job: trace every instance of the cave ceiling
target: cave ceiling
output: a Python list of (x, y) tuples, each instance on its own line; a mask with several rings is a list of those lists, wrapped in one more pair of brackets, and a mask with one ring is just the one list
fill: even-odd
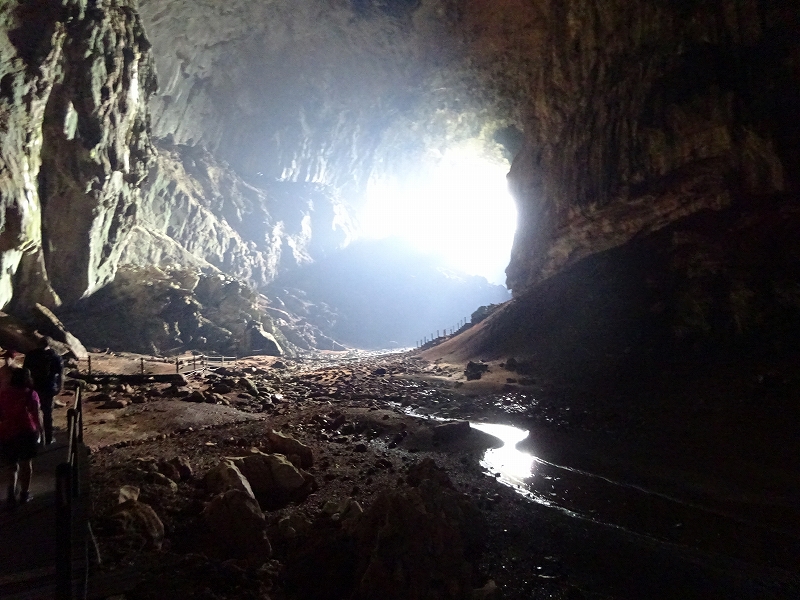
[[(792, 130), (780, 93), (796, 96), (796, 76), (791, 57), (796, 52), (797, 10), (773, 1), (668, 2), (656, 0), (625, 2), (504, 0), (492, 2), (338, 0), (198, 2), (142, 0), (139, 9), (153, 45), (161, 89), (151, 102), (154, 133), (181, 143), (202, 143), (247, 175), (329, 184), (358, 194), (371, 174), (415, 168), (423, 158), (465, 138), (482, 140), (489, 154), (505, 151), (518, 158), (510, 176), (521, 210), (521, 230), (510, 276), (521, 288), (560, 266), (532, 263), (525, 255), (546, 253), (554, 230), (567, 226), (576, 208), (624, 203), (673, 173), (692, 180), (701, 161), (718, 160), (725, 164), (709, 169), (721, 177), (726, 169), (741, 172), (751, 190), (769, 194), (785, 186), (787, 160), (780, 155)], [(706, 194), (706, 204), (718, 206), (722, 192)]]
[(331, 185), (356, 197), (372, 174), (411, 168), (423, 158), (463, 139), (485, 140), (487, 152), (498, 152), (492, 136), (508, 124), (511, 116), (496, 102), (487, 102), (470, 68), (464, 39), (458, 28), (458, 13), (449, 2), (391, 2), (310, 0), (261, 2), (241, 0), (223, 3), (176, 0), (140, 1), (141, 15), (153, 47), (159, 78), (159, 91), (151, 103), (154, 134), (181, 144), (201, 144), (225, 159), (244, 175)]
[(741, 202), (791, 195), (799, 182), (800, 10), (796, 4), (769, 0), (666, 1), (383, 0), (65, 0), (55, 9), (51, 3), (13, 1), (0, 5), (0, 113), (7, 131), (0, 142), (3, 229), (0, 233), (0, 304), (26, 307), (37, 301), (53, 307), (85, 298), (112, 281), (119, 264), (142, 266), (169, 264), (216, 269), (262, 287), (282, 272), (350, 239), (354, 225), (343, 206), (358, 202), (371, 178), (392, 177), (419, 169), (452, 146), (470, 140), (487, 156), (511, 162), (508, 180), (518, 208), (518, 226), (507, 272), (509, 287), (520, 293), (579, 261), (702, 211), (720, 212)]

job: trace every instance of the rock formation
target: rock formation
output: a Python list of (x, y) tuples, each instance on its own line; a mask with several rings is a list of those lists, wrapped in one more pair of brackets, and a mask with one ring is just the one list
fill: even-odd
[[(650, 0), (622, 3), (499, 0), (495, 2), (339, 0), (203, 3), (180, 0), (68, 0), (56, 9), (45, 2), (7, 2), (0, 10), (0, 109), (5, 129), (0, 148), (0, 305), (21, 313), (35, 304), (72, 309), (113, 280), (119, 264), (227, 273), (261, 289), (283, 271), (326, 255), (351, 240), (354, 228), (349, 207), (358, 204), (369, 180), (413, 170), (459, 140), (473, 140), (489, 155), (513, 159), (509, 180), (518, 204), (519, 222), (507, 282), (518, 296), (579, 262), (705, 211), (724, 212), (792, 198), (800, 180), (799, 151), (798, 7), (772, 0), (723, 0), (713, 3)], [(315, 333), (297, 333), (300, 344), (314, 344)]]
[(344, 243), (353, 233), (346, 219), (338, 221), (336, 229), (327, 236), (315, 234), (317, 230), (332, 229), (336, 211), (334, 199), (312, 187), (271, 182), (269, 189), (248, 184), (226, 164), (219, 161), (202, 147), (174, 146), (158, 143), (156, 157), (145, 183), (136, 216), (136, 224), (122, 253), (121, 264), (142, 266), (213, 268), (259, 287), (270, 283), (278, 273), (310, 261), (320, 247), (334, 248)]
[(92, 293), (113, 278), (124, 240), (130, 231), (141, 182), (152, 159), (147, 101), (156, 86), (150, 49), (133, 1), (91, 2), (67, 1), (55, 7), (49, 2), (5, 2), (0, 10), (0, 47), (2, 62), (0, 109), (4, 129), (0, 154), (2, 221), (2, 272), (0, 276), (0, 304), (30, 305), (36, 301), (51, 307)]
[(91, 296), (62, 311), (62, 318), (76, 335), (101, 347), (123, 348), (147, 354), (156, 354), (194, 349), (220, 352), (227, 355), (241, 356), (254, 353), (280, 355), (290, 345), (265, 311), (265, 299), (239, 280), (213, 271), (207, 274), (188, 269), (183, 270), (125, 266), (119, 270), (114, 281)]
[(508, 275), (509, 287), (519, 292), (582, 257), (622, 243), (637, 234), (651, 231), (703, 208), (718, 210), (735, 198), (773, 195), (786, 189), (791, 171), (796, 183), (797, 111), (785, 111), (798, 97), (797, 69), (791, 58), (797, 50), (798, 9), (771, 2), (668, 3), (647, 1), (612, 5), (582, 0), (565, 4), (554, 2), (532, 5), (515, 2), (513, 33), (507, 43), (497, 43), (509, 28), (508, 13), (495, 6), (470, 2), (463, 18), (480, 33), (473, 42), (484, 51), (476, 54), (483, 70), (513, 65), (506, 73), (497, 73), (520, 95), (533, 100), (517, 104), (525, 140), (511, 170), (510, 180), (519, 203), (520, 222)]

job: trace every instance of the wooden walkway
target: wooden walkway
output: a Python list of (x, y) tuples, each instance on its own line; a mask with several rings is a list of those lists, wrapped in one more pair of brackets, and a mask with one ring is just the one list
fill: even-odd
[[(52, 597), (52, 592), (42, 596), (43, 586), (53, 589), (55, 580), (56, 524), (56, 506), (55, 501), (56, 467), (67, 460), (67, 446), (64, 433), (56, 434), (57, 443), (40, 450), (39, 456), (35, 460), (31, 487), (32, 501), (9, 512), (3, 504), (0, 514), (0, 598), (43, 598)], [(5, 474), (4, 470), (0, 496), (5, 502)], [(40, 595), (27, 595), (35, 592)]]

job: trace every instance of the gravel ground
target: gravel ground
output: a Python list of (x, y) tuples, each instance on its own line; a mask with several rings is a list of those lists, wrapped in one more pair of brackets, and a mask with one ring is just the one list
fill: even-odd
[[(483, 532), (481, 551), (470, 557), (474, 598), (653, 598), (706, 597), (782, 597), (792, 585), (781, 573), (764, 575), (757, 559), (752, 570), (719, 555), (720, 547), (688, 539), (680, 527), (656, 539), (647, 535), (657, 530), (629, 531), (530, 501), (486, 473), (479, 463), (486, 449), (499, 446), (499, 441), (474, 429), (452, 441), (436, 440), (432, 429), (441, 422), (423, 417), (521, 424), (533, 433), (527, 447), (546, 446), (550, 457), (602, 473), (655, 486), (669, 479), (657, 468), (638, 459), (654, 417), (647, 410), (584, 396), (563, 386), (507, 371), (495, 363), (480, 381), (465, 381), (463, 365), (436, 364), (405, 354), (354, 352), (319, 354), (292, 361), (251, 357), (223, 370), (187, 375), (185, 385), (146, 384), (130, 389), (111, 384), (87, 394), (87, 440), (92, 447), (93, 521), (104, 563), (97, 573), (121, 572), (132, 567), (145, 578), (124, 596), (129, 599), (176, 597), (197, 598), (334, 598), (331, 585), (298, 592), (296, 576), (305, 545), (332, 535), (324, 506), (353, 497), (367, 512), (385, 490), (404, 489), (409, 480), (409, 467), (429, 458), (445, 470), (454, 489), (470, 501), (481, 515), (474, 528)], [(316, 482), (316, 490), (303, 500), (266, 513), (273, 550), (271, 560), (257, 564), (226, 560), (202, 546), (202, 510), (211, 497), (201, 477), (224, 457), (246, 455), (254, 448), (269, 450), (265, 435), (270, 429), (288, 434), (313, 449), (314, 465), (307, 470)], [(165, 525), (167, 539), (160, 551), (148, 549), (144, 539), (121, 533), (109, 516), (121, 485), (139, 486), (142, 500), (152, 506)], [(171, 487), (153, 475), (156, 464), (179, 456), (187, 458), (196, 477)], [(579, 509), (591, 517), (600, 504), (615, 504), (608, 519), (645, 510), (600, 490)], [(301, 543), (282, 535), (279, 521), (294, 514), (314, 525)], [(101, 394), (134, 401), (122, 409), (103, 409), (91, 397)], [(616, 447), (617, 455), (597, 450)], [(137, 357), (125, 356), (118, 361), (136, 361)], [(692, 514), (679, 517), (690, 524)], [(577, 480), (564, 479), (577, 489)]]

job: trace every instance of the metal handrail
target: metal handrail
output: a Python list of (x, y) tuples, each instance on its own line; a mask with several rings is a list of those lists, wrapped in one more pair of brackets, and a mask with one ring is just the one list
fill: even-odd
[[(67, 460), (56, 467), (56, 600), (75, 600), (75, 591), (73, 565), (74, 544), (76, 540), (75, 516), (82, 493), (81, 484), (82, 469), (81, 462), (81, 454), (83, 447), (82, 386), (76, 388), (76, 398), (74, 406), (67, 411), (67, 423), (68, 445)], [(84, 585), (83, 596), (86, 591)]]

